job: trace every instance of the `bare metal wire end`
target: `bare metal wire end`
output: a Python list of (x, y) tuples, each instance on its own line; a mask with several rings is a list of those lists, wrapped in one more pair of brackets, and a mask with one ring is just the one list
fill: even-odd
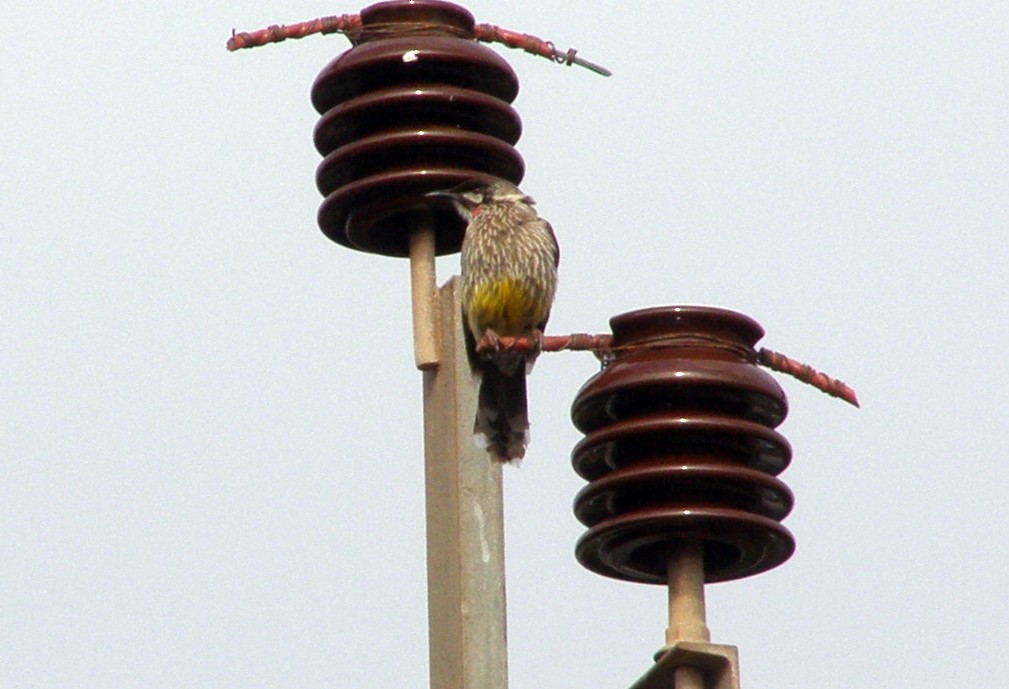
[(612, 72), (605, 67), (576, 56), (577, 50), (572, 48), (565, 53), (555, 49), (554, 58), (558, 63), (565, 64), (569, 66), (573, 64), (586, 68), (596, 73), (606, 77), (612, 76)]

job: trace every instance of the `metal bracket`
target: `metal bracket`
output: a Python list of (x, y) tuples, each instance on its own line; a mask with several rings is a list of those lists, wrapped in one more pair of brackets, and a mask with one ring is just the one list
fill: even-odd
[(740, 689), (738, 650), (736, 646), (712, 644), (701, 642), (680, 641), (657, 652), (655, 664), (629, 688), (632, 689), (678, 689), (675, 678), (677, 669), (686, 667), (693, 668), (703, 673), (705, 689)]

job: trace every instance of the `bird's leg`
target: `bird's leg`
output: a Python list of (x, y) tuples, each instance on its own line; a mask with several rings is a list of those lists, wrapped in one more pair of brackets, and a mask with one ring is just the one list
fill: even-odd
[(533, 328), (530, 332), (528, 339), (529, 343), (530, 352), (533, 356), (537, 356), (542, 351), (544, 335), (543, 331), (538, 328)]

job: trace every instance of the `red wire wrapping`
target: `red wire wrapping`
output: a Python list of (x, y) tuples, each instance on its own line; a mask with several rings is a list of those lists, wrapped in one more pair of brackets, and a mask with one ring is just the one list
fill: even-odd
[(233, 32), (227, 43), (227, 50), (233, 51), (245, 48), (252, 48), (272, 43), (281, 42), (289, 38), (300, 38), (319, 33), (324, 34), (340, 32), (350, 35), (360, 29), (362, 24), (360, 15), (334, 15), (289, 25), (272, 25), (264, 29), (252, 32)]
[[(860, 407), (855, 391), (845, 383), (792, 358), (765, 348), (751, 352), (754, 362), (772, 370), (789, 375), (829, 395), (843, 400), (856, 407)], [(541, 337), (540, 350), (550, 352), (567, 350), (576, 351), (592, 351), (602, 358), (609, 352), (638, 347), (612, 347), (612, 335), (594, 335), (583, 333), (577, 333), (569, 335)], [(498, 349), (505, 350), (528, 351), (535, 347), (535, 343), (528, 338), (500, 337)], [(494, 347), (486, 336), (477, 343), (477, 352), (493, 351)], [(664, 346), (660, 341), (644, 347)]]
[(529, 53), (550, 59), (554, 59), (555, 53), (555, 48), (553, 44), (533, 36), (512, 31), (490, 24), (476, 24), (474, 28), (474, 36), (478, 41), (500, 43), (508, 47), (522, 49)]
[(827, 394), (845, 401), (856, 407), (860, 407), (855, 391), (842, 381), (831, 377), (805, 364), (780, 353), (764, 348), (757, 350), (757, 362), (769, 369), (787, 374), (818, 389)]
[[(612, 350), (612, 335), (593, 335), (585, 333), (576, 333), (571, 335), (553, 336), (542, 336), (540, 344), (541, 351), (551, 352), (568, 350), (573, 351), (592, 351), (602, 355)], [(535, 342), (528, 338), (503, 336), (498, 338), (498, 346), (494, 347), (486, 335), (477, 343), (477, 352), (485, 352), (499, 350), (529, 351), (535, 348)]]

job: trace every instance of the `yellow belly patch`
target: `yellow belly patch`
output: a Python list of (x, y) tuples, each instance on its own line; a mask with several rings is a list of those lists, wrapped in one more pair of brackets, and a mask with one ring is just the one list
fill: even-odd
[(479, 338), (488, 327), (503, 336), (518, 336), (529, 331), (546, 318), (547, 312), (542, 297), (522, 281), (511, 278), (503, 278), (496, 281), (479, 284), (472, 288), (466, 311), (467, 320), (474, 336)]

